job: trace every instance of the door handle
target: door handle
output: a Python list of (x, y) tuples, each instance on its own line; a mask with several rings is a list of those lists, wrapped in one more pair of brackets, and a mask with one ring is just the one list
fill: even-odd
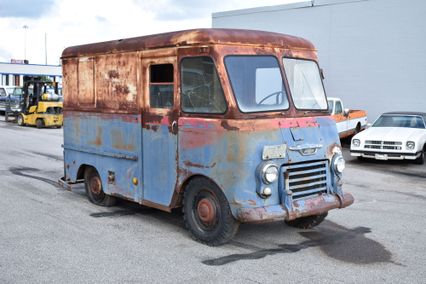
[(173, 134), (177, 134), (178, 130), (178, 125), (177, 121), (173, 121), (171, 125), (171, 130)]

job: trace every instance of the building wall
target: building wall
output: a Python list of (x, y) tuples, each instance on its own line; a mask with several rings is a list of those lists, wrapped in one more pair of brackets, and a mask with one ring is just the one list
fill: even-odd
[(254, 29), (272, 31), (300, 36), (311, 40), (318, 50), (320, 64), (324, 70), (326, 78), (324, 82), (328, 96), (339, 97), (343, 99), (346, 108), (365, 109), (369, 112), (369, 121), (374, 120), (381, 112), (399, 110), (426, 111), (426, 0), (318, 0), (293, 4), (216, 13), (212, 17), (213, 27)]
[(62, 68), (61, 66), (26, 64), (4, 63), (0, 63), (0, 85), (9, 86), (15, 86), (13, 85), (22, 86), (23, 84), (23, 78), (25, 75), (44, 76), (48, 76), (53, 80), (60, 83), (62, 82)]

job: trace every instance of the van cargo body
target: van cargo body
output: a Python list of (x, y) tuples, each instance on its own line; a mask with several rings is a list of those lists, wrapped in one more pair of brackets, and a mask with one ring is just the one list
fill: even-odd
[(64, 102), (64, 182), (70, 184), (84, 180), (89, 198), (95, 204), (109, 206), (118, 197), (169, 212), (174, 208), (182, 207), (186, 226), (194, 238), (209, 245), (219, 245), (229, 240), (236, 233), (239, 222), (264, 222), (281, 220), (298, 227), (311, 227), (323, 220), (329, 210), (349, 206), (353, 201), (352, 195), (343, 192), (341, 179), (344, 166), (336, 125), (327, 112), (327, 103), (319, 73), (316, 51), (311, 43), (301, 38), (268, 32), (221, 29), (198, 29), (77, 46), (65, 49), (62, 55)]

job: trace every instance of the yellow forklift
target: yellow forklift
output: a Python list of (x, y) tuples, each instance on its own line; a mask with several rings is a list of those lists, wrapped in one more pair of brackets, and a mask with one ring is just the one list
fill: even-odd
[(42, 77), (31, 77), (24, 81), (23, 94), (23, 99), (21, 103), (21, 112), (18, 114), (17, 119), (18, 125), (23, 126), (27, 125), (32, 126), (36, 126), (37, 128), (52, 127), (60, 128), (63, 124), (63, 117), (62, 112), (63, 104), (58, 90), (58, 86), (57, 82), (48, 81)]

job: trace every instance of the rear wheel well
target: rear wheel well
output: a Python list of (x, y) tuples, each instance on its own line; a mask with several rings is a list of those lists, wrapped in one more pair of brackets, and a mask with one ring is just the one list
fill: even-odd
[(77, 172), (77, 180), (80, 179), (84, 179), (84, 175), (87, 168), (93, 168), (97, 169), (96, 168), (90, 165), (85, 164), (81, 164)]

